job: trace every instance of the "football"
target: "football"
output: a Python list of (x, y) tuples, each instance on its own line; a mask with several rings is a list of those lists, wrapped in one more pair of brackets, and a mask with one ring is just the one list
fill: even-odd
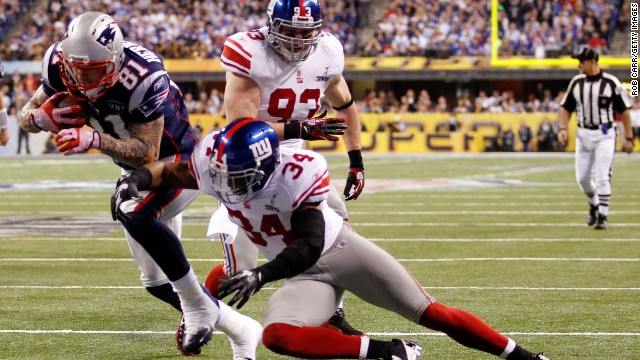
[(57, 104), (57, 107), (60, 108), (68, 107), (74, 105), (82, 105), (82, 102), (67, 93), (65, 97)]

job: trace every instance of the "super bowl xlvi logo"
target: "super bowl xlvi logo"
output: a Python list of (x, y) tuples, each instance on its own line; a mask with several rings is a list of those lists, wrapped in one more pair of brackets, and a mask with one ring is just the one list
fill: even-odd
[(330, 80), (328, 79), (330, 79), (328, 74), (329, 72), (330, 65), (327, 65), (325, 68), (325, 70), (322, 76), (317, 76), (316, 78), (316, 82), (325, 81), (325, 82)]
[[(94, 34), (92, 34), (98, 43), (99, 43), (107, 48), (111, 51), (113, 51), (114, 44), (116, 33), (118, 27), (116, 23), (113, 21), (103, 25), (107, 25), (102, 29), (102, 31), (98, 28), (94, 30)], [(102, 21), (106, 21), (104, 18)], [(99, 30), (101, 32), (98, 34)]]
[(260, 161), (272, 155), (273, 151), (270, 143), (267, 138), (265, 138), (255, 143), (250, 145), (249, 146), (253, 154), (254, 158), (256, 162)]
[(108, 107), (115, 113), (119, 114), (123, 113), (125, 109), (125, 105), (123, 103), (113, 100), (108, 100), (107, 103)]
[(277, 196), (277, 193), (272, 196), (269, 204), (265, 204), (265, 209), (270, 211), (279, 212), (281, 211), (276, 207), (274, 206), (275, 200)]

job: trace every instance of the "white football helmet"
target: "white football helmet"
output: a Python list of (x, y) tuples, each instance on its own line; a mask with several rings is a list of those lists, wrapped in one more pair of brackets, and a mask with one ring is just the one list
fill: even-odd
[(79, 99), (93, 101), (103, 95), (106, 90), (117, 83), (124, 56), (123, 37), (119, 28), (112, 16), (99, 12), (86, 12), (71, 21), (61, 43), (62, 50), (59, 63), (62, 80), (72, 95)]

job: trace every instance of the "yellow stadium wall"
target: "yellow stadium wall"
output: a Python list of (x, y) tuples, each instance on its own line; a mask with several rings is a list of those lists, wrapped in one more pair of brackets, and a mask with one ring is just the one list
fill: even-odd
[[(517, 136), (521, 121), (525, 120), (533, 132), (533, 149), (537, 151), (537, 132), (541, 122), (546, 118), (552, 122), (557, 121), (558, 115), (551, 113), (505, 113), (501, 114), (485, 113), (478, 113), (458, 114), (457, 119), (461, 126), (459, 130), (454, 132), (448, 132), (448, 127), (450, 114), (446, 113), (420, 114), (367, 114), (360, 114), (363, 126), (362, 139), (363, 151), (373, 153), (423, 153), (446, 152), (483, 152), (500, 131), (506, 129), (510, 125), (516, 136), (516, 151), (521, 151), (521, 144)], [(190, 118), (192, 125), (200, 124), (205, 134), (214, 129), (218, 129), (226, 124), (226, 119), (218, 115), (192, 114)], [(308, 148), (313, 150), (330, 153), (346, 153), (344, 142), (315, 141), (308, 143)], [(565, 150), (572, 152), (575, 148), (575, 120), (573, 117), (569, 124), (569, 141)], [(392, 132), (390, 123), (401, 122), (406, 126), (405, 132)]]

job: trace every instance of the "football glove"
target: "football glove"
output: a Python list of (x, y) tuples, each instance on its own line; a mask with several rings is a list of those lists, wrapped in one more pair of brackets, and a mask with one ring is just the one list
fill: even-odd
[(344, 190), (345, 201), (353, 200), (357, 199), (364, 187), (365, 183), (364, 172), (364, 168), (360, 149), (347, 152), (350, 160), (350, 167), (347, 176), (346, 184)]
[(130, 200), (142, 200), (142, 198), (139, 194), (138, 188), (135, 179), (132, 180), (131, 177), (118, 181), (115, 191), (111, 198), (111, 212), (113, 221), (127, 222), (131, 218), (128, 213), (124, 211), (120, 208), (123, 203)]
[(339, 141), (339, 138), (333, 135), (343, 135), (347, 127), (344, 119), (338, 118), (313, 118), (300, 122), (292, 122), (284, 125), (284, 139), (321, 140)]
[(228, 305), (231, 306), (238, 302), (237, 308), (240, 309), (250, 298), (253, 294), (260, 290), (260, 288), (264, 285), (262, 273), (258, 270), (255, 269), (251, 270), (245, 270), (230, 277), (222, 280), (218, 290), (218, 294), (221, 299), (237, 291), (237, 292), (229, 302)]
[(41, 130), (56, 133), (65, 128), (75, 128), (82, 127), (86, 121), (86, 115), (81, 105), (75, 105), (59, 108), (57, 108), (58, 104), (68, 95), (66, 92), (60, 92), (55, 94), (39, 107), (32, 110), (29, 115), (29, 123)]
[(85, 152), (91, 149), (99, 149), (101, 142), (101, 138), (99, 132), (91, 128), (73, 128), (61, 130), (56, 136), (55, 139), (58, 150), (66, 156)]

